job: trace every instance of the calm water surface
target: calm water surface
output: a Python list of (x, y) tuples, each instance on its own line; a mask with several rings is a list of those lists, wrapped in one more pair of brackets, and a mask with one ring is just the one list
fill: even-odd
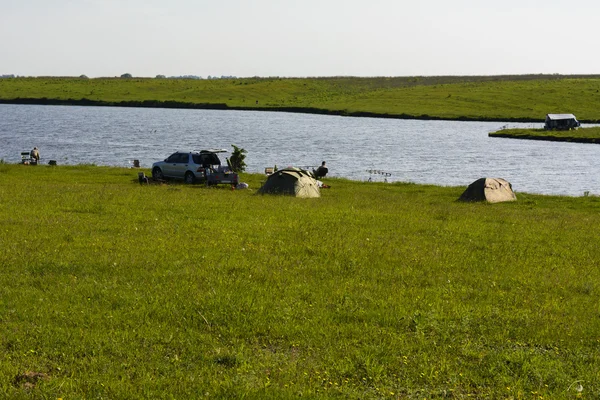
[[(98, 165), (131, 166), (133, 159), (139, 159), (144, 168), (178, 150), (217, 148), (231, 149), (231, 143), (248, 150), (246, 161), (250, 172), (262, 172), (266, 166), (316, 166), (326, 159), (331, 175), (358, 180), (399, 181), (464, 187), (480, 177), (501, 177), (511, 181), (516, 192), (581, 196), (586, 191), (600, 195), (600, 145), (564, 143), (490, 138), (486, 135), (506, 124), (494, 122), (419, 121), (329, 116), (268, 112), (56, 106), (0, 105), (0, 158), (8, 162), (18, 162), (22, 151), (38, 146), (44, 163), (53, 158), (60, 164), (94, 163)], [(532, 124), (509, 124), (513, 127), (532, 127)], [(381, 171), (391, 174), (387, 177), (371, 171)]]

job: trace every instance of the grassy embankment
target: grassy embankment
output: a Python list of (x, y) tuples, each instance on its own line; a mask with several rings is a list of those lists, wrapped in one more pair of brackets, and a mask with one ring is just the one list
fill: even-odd
[(575, 130), (559, 131), (550, 131), (543, 129), (506, 129), (495, 132), (489, 133), (489, 137), (498, 137), (518, 139), (543, 140), (552, 141), (561, 141), (587, 143), (600, 143), (600, 127), (590, 127), (586, 128), (580, 128)]
[(108, 78), (88, 79), (64, 78), (28, 78), (0, 79), (0, 102), (56, 104), (88, 104), (133, 106), (279, 110), (347, 115), (405, 118), (424, 118), (511, 121), (543, 121), (547, 113), (574, 113), (581, 122), (600, 122), (600, 76), (523, 75), (519, 76), (469, 77), (327, 78), (255, 78), (212, 80), (133, 79)]
[[(554, 398), (595, 397), (600, 391), (600, 255), (596, 249), (600, 238), (599, 197), (570, 198), (519, 194), (519, 202), (492, 205), (455, 202), (463, 189), (409, 184), (374, 184), (333, 179), (321, 199), (259, 196), (255, 192), (174, 184), (139, 186), (135, 170), (87, 166), (42, 166), (0, 165), (0, 398), (285, 398), (294, 397), (345, 398)], [(24, 372), (46, 374), (27, 390)], [(257, 189), (262, 176), (246, 175), (242, 179)]]

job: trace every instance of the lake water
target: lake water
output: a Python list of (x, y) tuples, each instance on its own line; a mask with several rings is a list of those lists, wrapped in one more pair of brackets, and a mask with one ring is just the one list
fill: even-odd
[[(262, 172), (269, 166), (317, 166), (325, 159), (332, 177), (391, 182), (399, 181), (452, 186), (466, 186), (480, 177), (502, 177), (511, 182), (516, 192), (581, 196), (585, 191), (600, 195), (600, 145), (488, 138), (488, 133), (497, 130), (506, 123), (489, 122), (427, 121), (344, 117), (271, 112), (53, 106), (0, 105), (0, 158), (8, 162), (19, 162), (21, 152), (37, 146), (40, 150), (43, 164), (52, 159), (61, 164), (90, 163), (100, 165), (131, 166), (134, 159), (139, 159), (142, 167), (150, 167), (152, 162), (164, 159), (175, 150), (197, 150), (211, 148), (224, 148), (231, 151), (234, 144), (247, 150), (247, 172)], [(511, 127), (541, 127), (541, 125), (510, 123)]]

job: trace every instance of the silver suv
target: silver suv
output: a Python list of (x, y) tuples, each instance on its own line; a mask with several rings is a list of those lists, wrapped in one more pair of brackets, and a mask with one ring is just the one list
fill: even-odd
[(233, 172), (229, 166), (222, 166), (217, 153), (226, 152), (226, 150), (215, 149), (207, 150), (185, 152), (181, 151), (172, 154), (163, 161), (153, 163), (152, 168), (152, 177), (156, 180), (163, 180), (167, 178), (176, 179), (182, 179), (186, 183), (191, 184), (197, 182), (203, 182), (209, 185), (213, 184), (226, 183), (234, 185), (238, 185), (238, 174)]

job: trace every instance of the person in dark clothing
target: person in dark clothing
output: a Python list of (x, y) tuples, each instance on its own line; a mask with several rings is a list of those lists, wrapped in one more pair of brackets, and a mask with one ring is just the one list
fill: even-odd
[(326, 176), (328, 172), (328, 168), (326, 167), (326, 163), (327, 162), (323, 161), (320, 167), (319, 166), (315, 172), (315, 176), (317, 180)]

